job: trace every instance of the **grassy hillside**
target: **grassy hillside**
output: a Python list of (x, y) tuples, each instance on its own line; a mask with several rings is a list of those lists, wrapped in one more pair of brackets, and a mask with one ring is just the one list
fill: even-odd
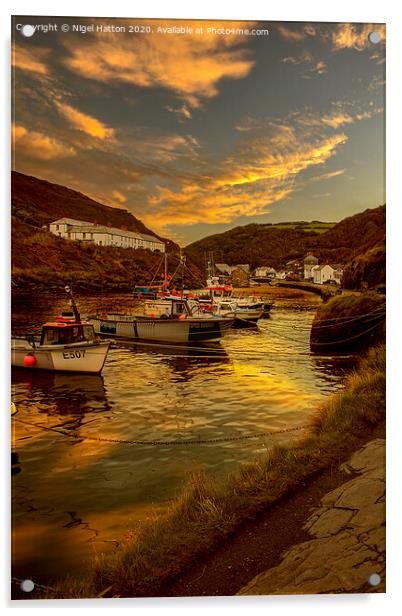
[(202, 261), (205, 252), (214, 252), (215, 262), (224, 262), (229, 264), (244, 263), (249, 263), (252, 268), (262, 265), (269, 265), (275, 268), (279, 267), (288, 260), (302, 257), (311, 246), (312, 238), (316, 239), (316, 233), (312, 231), (306, 231), (293, 224), (289, 225), (282, 223), (278, 225), (265, 225), (251, 224), (235, 228), (221, 234), (213, 235), (193, 243), (186, 247), (186, 253)]
[(385, 239), (362, 254), (360, 254), (347, 264), (344, 270), (343, 282), (343, 286), (348, 289), (361, 288), (372, 288), (378, 285), (385, 285), (386, 279), (386, 266)]
[[(73, 190), (13, 171), (12, 176), (12, 272), (13, 288), (39, 287), (58, 289), (69, 283), (79, 291), (131, 291), (134, 284), (149, 284), (162, 258), (162, 254), (127, 248), (104, 247), (65, 240), (50, 233), (43, 226), (61, 217), (68, 217), (144, 233), (158, 237), (139, 220), (127, 211), (103, 205)], [(186, 285), (200, 286), (201, 273), (198, 267), (188, 259), (188, 270), (184, 281)], [(178, 247), (174, 242), (161, 238), (166, 242), (169, 255), (168, 265), (169, 273), (173, 273), (178, 263)]]
[[(303, 258), (308, 251), (312, 251), (320, 262), (346, 265), (354, 263), (347, 272), (348, 288), (356, 288), (366, 281), (370, 287), (383, 281), (385, 273), (385, 254), (381, 255), (381, 249), (385, 244), (385, 205), (349, 217), (336, 224), (319, 222), (281, 223), (274, 225), (262, 225), (252, 224), (232, 229), (224, 233), (210, 236), (187, 246), (186, 252), (201, 262), (205, 252), (214, 252), (215, 261), (231, 264), (249, 262), (252, 268), (264, 265), (269, 265), (275, 268), (283, 267), (289, 260)], [(375, 264), (375, 272), (371, 266)]]
[(318, 352), (335, 351), (355, 351), (365, 349), (372, 345), (385, 343), (385, 296), (371, 291), (357, 295), (353, 294), (337, 296), (320, 305), (312, 324), (310, 339), (311, 349)]
[[(159, 265), (161, 266), (159, 272), (163, 272), (162, 254), (139, 249), (108, 247), (79, 243), (62, 239), (46, 231), (19, 221), (15, 217), (12, 222), (12, 271), (13, 289), (25, 289), (30, 287), (60, 290), (67, 284), (72, 285), (74, 289), (82, 292), (91, 291), (132, 291), (135, 284), (149, 284)], [(189, 262), (184, 284), (194, 286), (194, 281), (201, 278), (197, 266)], [(168, 270), (172, 275), (178, 264), (178, 256), (170, 253), (168, 261)]]
[(12, 206), (12, 215), (21, 221), (37, 227), (41, 227), (59, 218), (66, 217), (95, 223), (147, 234), (158, 237), (177, 249), (176, 244), (159, 236), (147, 227), (138, 219), (126, 210), (107, 206), (97, 202), (83, 194), (60, 185), (52, 183), (14, 171), (12, 171), (11, 184)]

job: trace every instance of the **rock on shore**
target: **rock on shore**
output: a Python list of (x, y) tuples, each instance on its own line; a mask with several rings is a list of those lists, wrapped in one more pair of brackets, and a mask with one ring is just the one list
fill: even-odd
[(368, 443), (351, 457), (347, 463), (341, 466), (341, 470), (358, 475), (321, 498), (320, 506), (313, 511), (303, 528), (312, 536), (310, 540), (294, 546), (285, 553), (280, 564), (258, 575), (239, 591), (240, 595), (305, 594), (367, 592), (385, 592), (385, 440), (377, 439)]

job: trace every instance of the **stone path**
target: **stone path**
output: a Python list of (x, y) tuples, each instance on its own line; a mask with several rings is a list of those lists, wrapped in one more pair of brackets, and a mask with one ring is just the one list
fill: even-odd
[[(385, 592), (385, 440), (377, 439), (368, 443), (339, 468), (346, 472), (358, 475), (321, 498), (320, 506), (313, 511), (303, 528), (311, 535), (312, 539), (292, 547), (283, 556), (280, 564), (258, 575), (239, 591), (240, 595), (305, 594), (356, 592)], [(377, 578), (370, 578), (378, 584), (370, 586), (369, 577), (377, 573)]]

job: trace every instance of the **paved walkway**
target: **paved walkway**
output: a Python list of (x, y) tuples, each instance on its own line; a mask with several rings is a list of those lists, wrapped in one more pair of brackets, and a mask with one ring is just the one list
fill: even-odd
[(368, 443), (351, 457), (349, 461), (341, 466), (341, 470), (358, 475), (327, 494), (321, 501), (320, 506), (313, 511), (303, 528), (311, 535), (312, 539), (292, 547), (283, 556), (280, 564), (258, 575), (239, 591), (240, 595), (305, 594), (356, 592), (385, 592), (385, 440), (377, 439)]

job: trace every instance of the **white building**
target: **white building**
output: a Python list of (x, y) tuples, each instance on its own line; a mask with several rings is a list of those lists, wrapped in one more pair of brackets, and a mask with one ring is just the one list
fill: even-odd
[(85, 221), (76, 220), (67, 218), (62, 218), (49, 224), (49, 231), (62, 238), (76, 241), (89, 242), (99, 245), (138, 249), (139, 248), (148, 249), (152, 251), (158, 250), (165, 253), (165, 244), (157, 238), (153, 236), (92, 223)]
[(314, 267), (318, 266), (318, 260), (313, 254), (309, 253), (305, 258), (303, 263), (304, 265), (304, 279), (308, 280), (309, 279), (313, 278), (313, 271), (312, 271)]
[(335, 274), (336, 270), (331, 266), (327, 264), (313, 266), (312, 271), (313, 275), (314, 283), (319, 284), (323, 284), (328, 281), (333, 280), (339, 283), (336, 279)]
[(254, 277), (259, 278), (275, 278), (277, 275), (275, 268), (262, 266), (257, 268), (256, 268), (254, 273)]
[(340, 286), (342, 282), (343, 273), (343, 269), (341, 268), (336, 268), (334, 274), (334, 279)]

